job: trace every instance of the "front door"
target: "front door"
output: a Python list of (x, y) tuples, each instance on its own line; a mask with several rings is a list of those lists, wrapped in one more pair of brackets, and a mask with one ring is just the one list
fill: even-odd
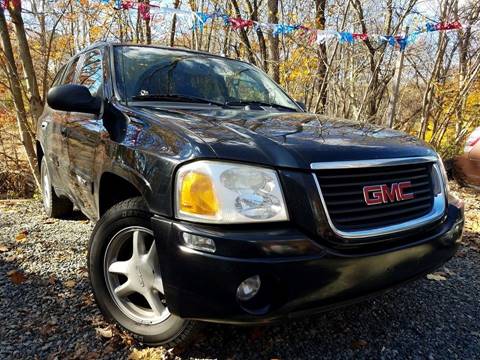
[[(43, 139), (44, 139), (44, 150), (46, 159), (52, 184), (56, 191), (57, 195), (61, 195), (71, 197), (69, 190), (68, 181), (69, 161), (67, 145), (65, 139), (65, 122), (69, 114), (66, 112), (53, 110), (47, 106), (39, 121)], [(58, 74), (52, 85), (53, 86), (72, 83), (75, 79), (79, 57), (76, 57), (66, 65), (63, 71)]]
[[(69, 158), (69, 181), (70, 191), (75, 198), (76, 203), (87, 216), (95, 219), (96, 213), (96, 209), (94, 195), (94, 188), (95, 176), (94, 171), (95, 155), (97, 147), (100, 142), (100, 134), (105, 131), (101, 118), (97, 115), (81, 113), (70, 113), (65, 123), (65, 128)], [(93, 96), (103, 97), (103, 83), (102, 54), (100, 50), (96, 49), (87, 53), (82, 57), (80, 70), (76, 83), (86, 86), (90, 91)]]

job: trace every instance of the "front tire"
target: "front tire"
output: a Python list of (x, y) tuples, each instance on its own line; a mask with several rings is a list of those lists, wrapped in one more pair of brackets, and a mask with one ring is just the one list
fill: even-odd
[(53, 188), (45, 157), (43, 157), (41, 163), (41, 181), (43, 204), (45, 212), (48, 217), (57, 218), (61, 218), (72, 213), (73, 209), (73, 204), (68, 198), (62, 197), (58, 197), (55, 192), (54, 188)]
[(95, 226), (89, 242), (88, 267), (91, 283), (96, 301), (100, 309), (107, 319), (112, 320), (131, 333), (141, 342), (150, 345), (161, 345), (172, 347), (188, 342), (199, 327), (196, 322), (183, 319), (170, 313), (165, 299), (158, 255), (150, 222), (151, 216), (141, 197), (126, 200), (116, 205), (106, 212)]

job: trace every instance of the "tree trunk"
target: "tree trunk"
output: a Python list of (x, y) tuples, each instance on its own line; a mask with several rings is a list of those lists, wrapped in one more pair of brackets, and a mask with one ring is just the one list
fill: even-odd
[[(249, 62), (255, 65), (257, 63), (251, 46), (250, 41), (248, 37), (247, 32), (244, 28), (238, 30), (240, 35), (240, 37), (247, 52), (247, 55)], [(239, 6), (237, 0), (231, 0), (231, 2), (235, 11), (235, 15), (238, 17), (241, 17), (241, 14)]]
[(27, 86), (29, 94), (29, 99), (30, 111), (36, 121), (43, 112), (43, 103), (40, 94), (35, 71), (26, 34), (23, 20), (21, 12), (21, 2), (12, 2), (8, 9), (13, 23), (15, 27), (16, 36), (18, 44), (20, 56), (27, 81)]
[[(147, 44), (151, 44), (152, 43), (151, 26), (151, 20), (150, 16), (145, 17), (145, 30), (146, 42)], [(145, 6), (146, 4), (148, 11), (149, 16), (150, 14), (151, 14), (150, 7), (150, 2), (149, 0), (145, 0)]]
[(19, 130), (20, 139), (23, 145), (27, 155), (27, 159), (36, 183), (40, 189), (40, 176), (38, 167), (36, 154), (31, 133), (28, 128), (28, 120), (22, 96), (21, 86), (15, 61), (10, 37), (3, 8), (0, 6), (0, 35), (4, 54), (7, 64), (7, 76), (9, 80), (10, 87), (16, 110), (17, 116), (17, 122)]
[[(278, 36), (274, 36), (270, 31), (268, 35), (269, 41), (269, 45), (271, 62), (270, 71), (272, 77), (278, 84), (280, 81), (280, 65), (279, 40)], [(268, 0), (268, 23), (278, 24), (278, 0)]]
[[(323, 43), (318, 46), (317, 54), (318, 58), (317, 76), (316, 81), (319, 93), (319, 106), (317, 110), (321, 113), (325, 112), (325, 107), (327, 100), (327, 87), (326, 85), (328, 80), (327, 77), (327, 54), (326, 45), (327, 44)], [(315, 17), (315, 25), (316, 29), (321, 30), (325, 29), (326, 20), (325, 15), (327, 0), (315, 0), (315, 8), (316, 12)]]
[[(175, 42), (176, 24), (176, 15), (174, 14), (173, 16), (171, 29), (170, 34), (170, 42), (169, 42), (171, 47), (175, 46)], [(180, 4), (180, 0), (174, 0), (174, 8), (177, 9), (179, 8)]]
[[(259, 27), (256, 31), (257, 36), (259, 45), (262, 63), (263, 71), (268, 72), (269, 70), (268, 59), (268, 55), (266, 43), (265, 38), (263, 32)], [(251, 19), (254, 21), (258, 21), (258, 11), (259, 9), (258, 0), (253, 0), (253, 11), (251, 15)]]

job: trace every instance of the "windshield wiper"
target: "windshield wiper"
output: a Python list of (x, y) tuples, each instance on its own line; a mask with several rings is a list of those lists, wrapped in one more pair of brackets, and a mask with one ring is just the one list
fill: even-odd
[(281, 108), (290, 110), (294, 111), (298, 111), (299, 110), (291, 107), (278, 104), (258, 101), (229, 101), (225, 103), (225, 105), (234, 106), (241, 106), (254, 105), (272, 107)]
[(166, 101), (187, 102), (202, 103), (220, 106), (222, 107), (226, 107), (226, 104), (219, 102), (194, 96), (177, 94), (146, 94), (144, 95), (137, 95), (132, 97), (132, 100), (143, 101)]

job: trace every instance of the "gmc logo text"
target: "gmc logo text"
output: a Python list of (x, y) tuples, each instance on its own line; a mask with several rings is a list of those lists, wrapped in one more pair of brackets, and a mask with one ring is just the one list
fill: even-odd
[(370, 206), (371, 205), (376, 205), (384, 203), (395, 202), (407, 200), (415, 198), (413, 193), (405, 193), (405, 190), (411, 187), (412, 185), (410, 181), (404, 181), (406, 182), (392, 183), (389, 189), (387, 184), (367, 186), (363, 187), (363, 192), (365, 203)]

